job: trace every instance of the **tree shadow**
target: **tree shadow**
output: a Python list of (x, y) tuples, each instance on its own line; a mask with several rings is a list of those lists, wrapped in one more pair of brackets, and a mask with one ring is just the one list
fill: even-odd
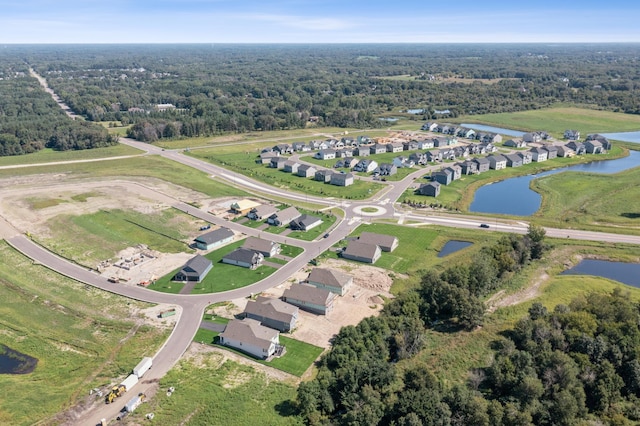
[(621, 213), (620, 216), (631, 219), (636, 219), (640, 218), (640, 213)]
[(294, 401), (290, 400), (285, 400), (275, 405), (275, 409), (280, 416), (287, 417), (292, 417), (298, 415), (298, 410), (296, 405)]

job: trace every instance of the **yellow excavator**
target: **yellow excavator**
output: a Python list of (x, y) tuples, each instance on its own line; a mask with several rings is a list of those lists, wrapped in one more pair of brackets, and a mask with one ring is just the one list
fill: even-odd
[(106, 397), (105, 402), (108, 404), (112, 402), (118, 397), (122, 395), (126, 390), (125, 386), (123, 385), (116, 385), (118, 386), (114, 386)]

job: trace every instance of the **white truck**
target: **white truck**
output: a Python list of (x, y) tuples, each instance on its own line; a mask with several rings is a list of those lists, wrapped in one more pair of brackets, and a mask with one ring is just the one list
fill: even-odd
[(152, 358), (148, 357), (144, 357), (136, 366), (133, 370), (133, 374), (137, 376), (139, 380), (151, 367), (152, 365)]
[(131, 374), (120, 384), (125, 387), (125, 391), (129, 391), (134, 385), (138, 383), (138, 376), (134, 374)]

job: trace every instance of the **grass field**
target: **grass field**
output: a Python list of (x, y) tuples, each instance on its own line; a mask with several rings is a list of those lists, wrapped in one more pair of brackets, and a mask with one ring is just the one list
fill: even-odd
[(132, 414), (131, 420), (143, 424), (145, 413), (154, 412), (155, 417), (152, 423), (166, 425), (188, 424), (193, 425), (217, 425), (250, 426), (259, 425), (280, 426), (303, 425), (302, 420), (294, 416), (290, 401), (294, 399), (296, 394), (296, 385), (273, 380), (252, 368), (229, 360), (224, 360), (223, 355), (215, 352), (206, 352), (189, 359), (180, 361), (160, 382), (162, 391), (172, 386), (176, 388), (171, 397), (160, 391), (154, 399)]
[(633, 131), (640, 129), (640, 116), (636, 115), (610, 112), (567, 106), (559, 106), (557, 107), (511, 113), (488, 114), (477, 116), (468, 116), (458, 117), (456, 121), (462, 123), (478, 123), (525, 131), (536, 131), (543, 130), (560, 139), (566, 129), (577, 129), (585, 136), (589, 133), (599, 133)]
[(138, 328), (130, 318), (130, 307), (142, 308), (150, 306), (95, 289), (65, 278), (43, 267), (36, 265), (1, 241), (0, 249), (0, 343), (39, 360), (36, 368), (31, 374), (13, 375), (0, 374), (0, 388), (5, 390), (5, 396), (0, 399), (0, 423), (10, 425), (61, 424), (66, 422), (48, 419), (84, 398), (92, 388), (106, 385), (130, 371), (143, 356), (152, 356), (168, 336), (167, 332), (145, 326)]
[(37, 238), (40, 243), (52, 251), (83, 265), (93, 268), (102, 260), (113, 259), (117, 252), (128, 247), (144, 244), (153, 250), (168, 253), (191, 252), (186, 241), (188, 231), (192, 229), (191, 217), (175, 209), (167, 209), (154, 213), (145, 214), (130, 210), (102, 210), (96, 213), (77, 216), (61, 215), (48, 221), (50, 236)]
[(141, 155), (143, 152), (135, 148), (130, 147), (126, 145), (119, 144), (114, 146), (84, 150), (56, 151), (50, 148), (46, 148), (37, 152), (25, 155), (0, 157), (0, 166), (7, 166), (25, 164), (31, 164), (46, 163), (62, 161), (84, 160), (133, 155)]

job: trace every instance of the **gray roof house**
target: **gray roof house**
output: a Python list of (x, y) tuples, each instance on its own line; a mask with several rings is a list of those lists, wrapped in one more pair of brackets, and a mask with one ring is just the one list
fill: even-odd
[(525, 145), (527, 145), (525, 141), (521, 139), (509, 139), (503, 143), (503, 146), (511, 147), (516, 148), (522, 148), (527, 146)]
[(267, 220), (270, 225), (279, 226), (286, 226), (293, 220), (297, 218), (301, 215), (295, 207), (292, 206), (271, 215)]
[(388, 176), (395, 175), (397, 172), (397, 166), (393, 164), (387, 163), (381, 163), (373, 172), (378, 174), (381, 176)]
[(368, 159), (362, 159), (354, 167), (353, 170), (357, 172), (364, 172), (369, 173), (373, 171), (379, 165), (376, 161)]
[(370, 153), (373, 154), (379, 154), (387, 152), (387, 150), (386, 145), (377, 143), (370, 147)]
[(522, 165), (529, 164), (532, 162), (533, 154), (529, 151), (524, 151), (522, 152), (518, 152), (517, 155), (522, 158)]
[(290, 227), (295, 230), (307, 231), (314, 228), (318, 226), (323, 222), (320, 217), (304, 214), (299, 217), (295, 219), (290, 222)]
[(375, 244), (379, 246), (381, 250), (387, 252), (393, 252), (398, 245), (398, 241), (397, 237), (391, 235), (381, 234), (369, 232), (362, 232), (358, 238), (358, 241), (370, 244)]
[(586, 138), (585, 137), (585, 141), (597, 140), (598, 141), (602, 144), (604, 150), (610, 150), (611, 148), (611, 143), (605, 136), (598, 134), (588, 134)]
[(409, 161), (413, 161), (414, 164), (425, 165), (426, 165), (428, 161), (426, 153), (422, 152), (415, 152), (409, 155)]
[(431, 173), (431, 177), (432, 181), (435, 181), (443, 185), (449, 185), (453, 180), (453, 172), (450, 170), (444, 169), (444, 170), (433, 172)]
[(452, 180), (457, 180), (461, 178), (462, 174), (462, 170), (461, 166), (460, 166), (456, 164), (449, 166), (442, 170), (447, 170), (451, 171), (452, 175)]
[(370, 151), (370, 147), (368, 146), (359, 146), (358, 148), (354, 149), (354, 155), (360, 157), (362, 157), (369, 156), (371, 152)]
[(332, 149), (323, 149), (319, 151), (313, 156), (317, 159), (324, 160), (335, 159), (336, 157), (336, 151)]
[(507, 159), (503, 156), (499, 154), (495, 154), (497, 155), (490, 155), (486, 157), (489, 161), (490, 167), (491, 169), (500, 170), (506, 168), (507, 164)]
[(213, 267), (212, 261), (200, 255), (196, 255), (188, 261), (185, 264), (173, 277), (173, 281), (186, 281), (201, 282)]
[(523, 161), (521, 157), (516, 154), (507, 154), (503, 156), (506, 158), (506, 163), (508, 167), (519, 167), (523, 165)]
[(353, 283), (353, 278), (352, 276), (336, 270), (323, 268), (314, 268), (308, 276), (306, 282), (318, 288), (325, 289), (341, 296), (345, 295), (351, 287)]
[(283, 301), (310, 312), (323, 315), (329, 314), (333, 309), (334, 300), (337, 295), (327, 290), (304, 284), (293, 284), (290, 288), (285, 290), (282, 297)]
[(434, 131), (438, 126), (439, 125), (435, 122), (426, 122), (421, 126), (421, 130), (428, 131)]
[(296, 174), (301, 164), (295, 161), (289, 160), (284, 163), (283, 170), (286, 172)]
[(557, 153), (558, 157), (564, 158), (565, 157), (571, 157), (575, 155), (575, 151), (565, 145), (565, 146), (562, 145), (557, 147)]
[(331, 176), (335, 173), (331, 170), (325, 169), (324, 169), (316, 171), (314, 176), (314, 180), (322, 182), (325, 183), (329, 183), (331, 180)]
[(435, 182), (430, 182), (425, 184), (419, 185), (421, 186), (417, 189), (417, 193), (420, 195), (431, 196), (436, 197), (439, 195), (440, 191), (440, 183), (433, 181)]
[(404, 147), (402, 143), (389, 143), (387, 144), (386, 145), (386, 151), (389, 152), (398, 153), (403, 151), (404, 149)]
[(477, 165), (477, 173), (487, 172), (490, 168), (490, 163), (488, 159), (484, 157), (478, 157), (480, 158), (475, 158), (471, 161), (475, 162)]
[(381, 257), (381, 248), (375, 244), (369, 244), (358, 240), (354, 240), (349, 242), (349, 243), (345, 249), (341, 254), (342, 258), (373, 264)]
[(537, 143), (541, 141), (542, 141), (542, 135), (538, 132), (532, 132), (530, 133), (526, 133), (522, 135), (522, 138), (524, 142), (529, 143)]
[(424, 139), (418, 141), (418, 149), (424, 149), (422, 150), (430, 149), (434, 148), (434, 143), (433, 139)]
[(536, 162), (542, 162), (547, 160), (548, 156), (548, 152), (545, 148), (534, 147), (529, 150), (530, 153), (531, 151), (532, 156), (532, 160)]
[(225, 330), (219, 334), (219, 343), (226, 346), (232, 347), (260, 359), (267, 359), (274, 355), (279, 347), (279, 331), (268, 327), (262, 326), (259, 321), (250, 318), (246, 318), (241, 320), (235, 319), (231, 320), (226, 326)]
[(311, 165), (303, 164), (299, 166), (297, 173), (298, 176), (307, 178), (315, 176), (316, 168)]
[(284, 169), (285, 164), (288, 160), (287, 157), (282, 157), (278, 156), (273, 158), (272, 157), (268, 167), (274, 168), (280, 170)]
[(586, 153), (595, 154), (600, 154), (604, 152), (603, 144), (598, 140), (590, 140), (584, 142)]
[(585, 154), (586, 152), (586, 148), (584, 144), (580, 142), (574, 141), (569, 141), (565, 146), (571, 149), (578, 155)]
[(209, 250), (216, 247), (224, 244), (233, 240), (234, 236), (233, 231), (228, 228), (224, 227), (217, 228), (219, 229), (208, 232), (197, 237), (194, 241), (198, 249), (205, 250)]
[(262, 254), (255, 251), (240, 247), (227, 254), (222, 258), (222, 262), (228, 264), (239, 266), (251, 269), (255, 269), (261, 265), (265, 257)]
[(279, 156), (279, 153), (271, 151), (267, 151), (269, 152), (261, 152), (256, 162), (260, 164), (270, 164), (271, 160)]
[(298, 307), (282, 301), (278, 299), (261, 296), (257, 296), (255, 301), (248, 301), (243, 314), (245, 318), (249, 318), (260, 322), (264, 326), (284, 332), (287, 332), (295, 328), (296, 322), (298, 318), (299, 311)]
[(556, 145), (548, 144), (543, 147), (547, 150), (548, 154), (547, 159), (552, 159), (557, 158), (558, 154), (558, 149)]
[(572, 140), (579, 140), (580, 138), (580, 132), (576, 130), (574, 130), (568, 129), (570, 130), (565, 130), (564, 135), (563, 135), (565, 139)]
[(272, 241), (264, 239), (253, 237), (248, 237), (243, 244), (242, 248), (244, 248), (262, 254), (265, 258), (274, 256), (280, 253), (281, 247), (279, 243)]
[(267, 204), (263, 204), (250, 210), (250, 212), (246, 215), (248, 219), (255, 220), (262, 220), (267, 218), (273, 214), (277, 212), (277, 208), (275, 206)]
[(353, 185), (354, 181), (354, 175), (350, 173), (333, 173), (330, 178), (330, 184), (340, 186), (348, 186)]
[(457, 164), (461, 167), (461, 173), (465, 175), (469, 175), (477, 173), (477, 170), (478, 164), (470, 160), (465, 161)]

